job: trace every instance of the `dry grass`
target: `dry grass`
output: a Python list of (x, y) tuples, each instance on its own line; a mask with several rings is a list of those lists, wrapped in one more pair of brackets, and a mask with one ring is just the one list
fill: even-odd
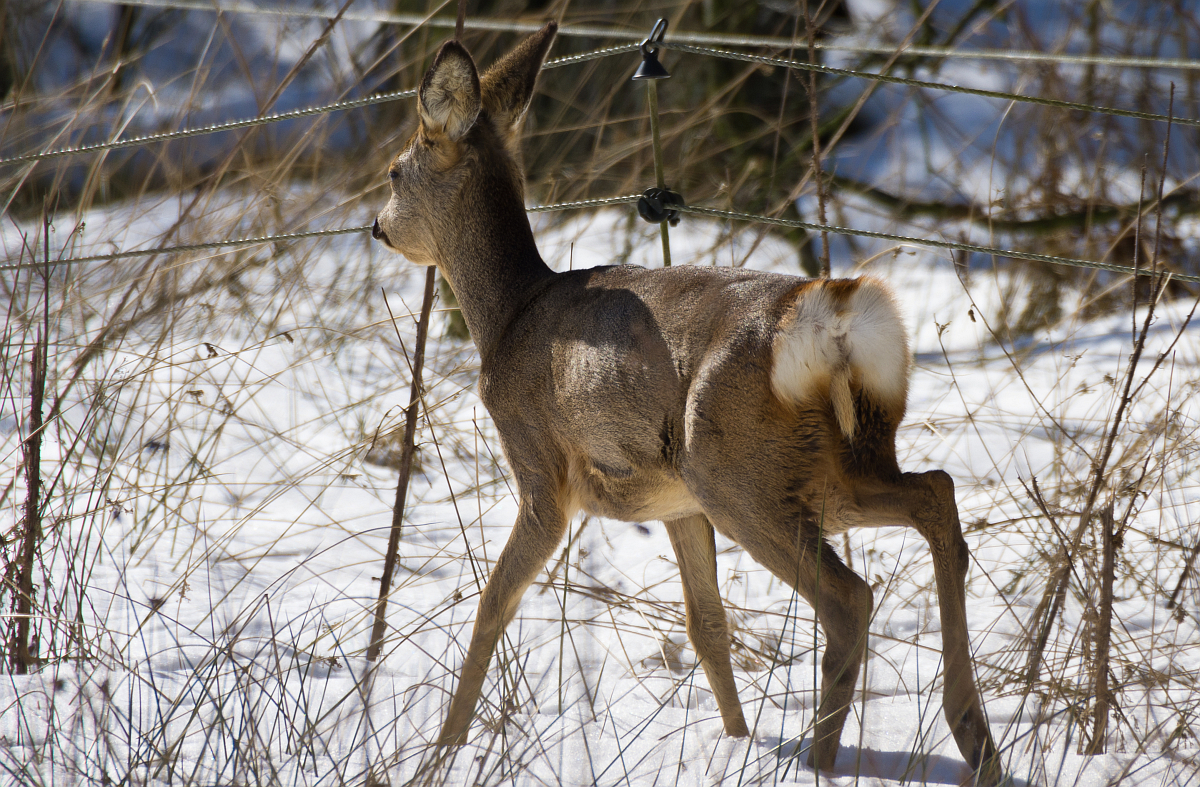
[[(32, 566), (31, 673), (0, 681), (0, 767), (14, 783), (360, 783), (380, 778), (448, 783), (706, 783), (724, 773), (746, 785), (812, 780), (793, 757), (810, 724), (819, 640), (810, 610), (728, 543), (718, 544), (742, 696), (759, 738), (747, 746), (718, 738), (711, 698), (686, 641), (676, 566), (657, 527), (581, 520), (507, 634), (470, 745), (447, 770), (425, 766), (477, 598), (515, 509), (496, 433), (473, 391), (477, 362), (470, 344), (441, 335), (449, 314), (435, 305), (417, 457), (382, 667), (373, 672), (364, 658), (395, 480), (389, 457), (406, 401), (421, 274), (360, 236), (70, 267), (54, 260), (97, 252), (365, 224), (384, 199), (378, 175), (407, 125), (407, 104), (382, 109), (4, 170), (11, 205), (1, 237), (8, 264), (51, 263), (4, 272), (0, 379), (0, 525), (6, 611), (20, 612), (13, 571)], [(1139, 367), (1129, 368), (1148, 293), (1106, 275), (893, 252), (855, 239), (830, 243), (836, 274), (862, 260), (906, 294), (918, 357), (911, 414), (900, 438), (906, 468), (946, 467), (955, 477), (973, 554), (971, 622), (986, 705), (1016, 783), (1188, 784), (1197, 757), (1197, 450), (1199, 366), (1193, 327), (1173, 346), (1196, 292), (1171, 284), (1158, 304)], [(1162, 165), (1163, 128), (1015, 106), (999, 126), (974, 127), (944, 96), (885, 89), (851, 120), (859, 85), (821, 82), (822, 135), (848, 130), (831, 152), (838, 176), (899, 197), (889, 203), (832, 181), (828, 208), (831, 223), (958, 237), (1128, 263), (1134, 252), (1195, 273), (1195, 224), (1181, 195), (1193, 188), (1194, 140), (1179, 134)], [(265, 58), (218, 69), (210, 58), (167, 80), (114, 78), (107, 48), (52, 97), (31, 77), (8, 96), (1, 148), (10, 153), (68, 141), (67, 128), (107, 134), (172, 84), (179, 92), (165, 127), (185, 125), (239, 79), (263, 113), (314, 73), (325, 74), (329, 100), (364, 88), (413, 86), (443, 34), (422, 27), (397, 37), (288, 19), (262, 40)], [(676, 77), (661, 88), (668, 172), (691, 203), (816, 216), (807, 103), (799, 80), (770, 69), (665, 56)], [(868, 671), (844, 739), (843, 778), (951, 783), (962, 777), (939, 716), (936, 602), (925, 549), (902, 531), (855, 534), (846, 556), (877, 588)], [(530, 199), (546, 201), (637, 192), (653, 179), (642, 89), (625, 81), (636, 61), (625, 56), (547, 72), (529, 127)], [(894, 30), (895, 40), (1023, 47), (1123, 35), (1131, 47), (1196, 24), (1190, 10), (1088, 26), (1100, 3), (1069, 14), (1061, 38), (1046, 42), (1023, 4)], [(656, 265), (656, 227), (607, 212), (536, 219), (544, 256), (560, 269), (614, 260)], [(980, 72), (1032, 93), (1117, 105), (1165, 111), (1167, 72), (1007, 65)], [(820, 254), (819, 240), (688, 219), (672, 236), (678, 260), (790, 270)], [(600, 16), (568, 3), (566, 21), (647, 29), (660, 13), (677, 28), (793, 35), (793, 16), (706, 13), (719, 2), (616, 6)], [(1113, 625), (1107, 654), (1112, 701), (1105, 757), (1079, 758), (1093, 726), (1104, 516), (1113, 511)], [(39, 325), (49, 343), (37, 510), (42, 539), (30, 563), (21, 550), (28, 485), (19, 472), (31, 442), (30, 362)], [(245, 17), (194, 14), (217, 43), (245, 35)], [(1196, 116), (1195, 71), (1178, 75), (1174, 113)], [(485, 64), (515, 37), (469, 33), (467, 42)], [(1039, 649), (1038, 630), (1055, 577), (1065, 577), (1059, 610)], [(958, 79), (953, 63), (899, 59), (897, 67)], [(1148, 167), (1141, 236), (1134, 242), (1142, 161)], [(525, 7), (500, 1), (472, 13), (515, 17)], [(563, 39), (555, 56), (612, 42)], [(1153, 191), (1166, 181), (1161, 230), (1155, 232)], [(900, 157), (914, 137), (933, 147), (924, 156)], [(24, 64), (26, 77), (48, 68), (45, 53)], [(1005, 13), (1006, 41), (986, 24)], [(4, 34), (31, 30), (33, 11)], [(876, 171), (862, 161), (906, 161)], [(992, 231), (978, 214), (1011, 223)]]

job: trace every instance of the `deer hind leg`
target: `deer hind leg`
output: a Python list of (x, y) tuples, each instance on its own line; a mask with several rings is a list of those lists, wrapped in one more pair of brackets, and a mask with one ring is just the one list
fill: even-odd
[(966, 619), (965, 580), (971, 558), (962, 533), (951, 477), (941, 470), (918, 474), (903, 474), (899, 484), (864, 497), (864, 509), (875, 508), (885, 516), (899, 514), (913, 526), (928, 543), (934, 567), (942, 629), (944, 674), (944, 714), (957, 745), (965, 760), (979, 775), (978, 784), (996, 784), (1003, 777), (997, 751), (984, 715), (975, 679)]
[(834, 768), (841, 735), (850, 707), (866, 649), (873, 598), (869, 585), (842, 562), (832, 547), (819, 536), (806, 545), (797, 560), (799, 582), (796, 587), (812, 606), (826, 636), (826, 647), (821, 659), (822, 687), (813, 740), (806, 763), (815, 770)]
[(492, 655), (501, 636), (514, 616), (524, 592), (544, 567), (561, 541), (566, 528), (566, 517), (558, 505), (550, 503), (536, 504), (523, 498), (514, 528), (496, 563), (491, 576), (482, 594), (469, 648), (461, 670), (460, 679), (438, 739), (439, 746), (457, 746), (465, 742)]
[(820, 534), (819, 522), (789, 518), (774, 525), (757, 521), (752, 527), (730, 519), (718, 520), (718, 528), (743, 546), (755, 560), (797, 591), (813, 608), (826, 637), (826, 647), (821, 659), (822, 677), (821, 697), (817, 712), (813, 744), (807, 759), (809, 767), (828, 770), (834, 766), (843, 727), (849, 711), (866, 648), (873, 599), (869, 585), (842, 562), (834, 550)]
[(730, 636), (717, 581), (715, 544), (713, 527), (703, 515), (664, 522), (678, 562), (684, 593), (688, 635), (697, 653), (721, 713), (726, 734), (736, 738), (749, 735), (734, 681), (730, 655)]

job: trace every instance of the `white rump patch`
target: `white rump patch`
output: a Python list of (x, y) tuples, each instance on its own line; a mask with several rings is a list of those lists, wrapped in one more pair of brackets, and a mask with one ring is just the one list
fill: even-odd
[(910, 362), (906, 331), (891, 293), (885, 284), (865, 277), (846, 298), (844, 289), (835, 289), (822, 282), (816, 282), (801, 292), (790, 312), (781, 320), (780, 329), (774, 341), (771, 386), (776, 395), (786, 402), (802, 403), (827, 386), (841, 430), (849, 437), (853, 436), (856, 422), (850, 386), (850, 378), (857, 377), (870, 396), (885, 406), (903, 407), (907, 393), (907, 381)]

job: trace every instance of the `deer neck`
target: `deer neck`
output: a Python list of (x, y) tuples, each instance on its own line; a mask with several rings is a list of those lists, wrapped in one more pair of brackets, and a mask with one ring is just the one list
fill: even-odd
[(453, 288), (473, 340), (484, 358), (488, 358), (504, 331), (543, 282), (555, 275), (539, 255), (522, 199), (468, 199), (468, 204), (474, 206), (474, 216), (468, 208), (453, 243), (443, 250), (438, 266)]

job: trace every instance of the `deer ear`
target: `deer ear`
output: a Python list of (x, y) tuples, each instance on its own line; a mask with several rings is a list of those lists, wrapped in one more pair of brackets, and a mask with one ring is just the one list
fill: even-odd
[(475, 122), (481, 108), (481, 87), (476, 67), (470, 55), (458, 41), (452, 39), (441, 46), (430, 68), (425, 75), (418, 91), (418, 114), (423, 128), (432, 134), (443, 133), (452, 140), (458, 140), (469, 131)]
[(519, 136), (520, 126), (532, 98), (537, 77), (547, 53), (556, 36), (557, 22), (551, 21), (539, 31), (529, 37), (489, 68), (481, 80), (483, 101), (485, 108), (508, 147), (514, 148)]

